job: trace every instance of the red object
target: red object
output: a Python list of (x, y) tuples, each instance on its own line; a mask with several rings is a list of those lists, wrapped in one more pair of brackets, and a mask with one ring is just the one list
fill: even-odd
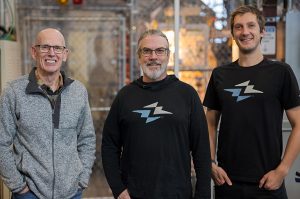
[(83, 0), (73, 0), (73, 4), (82, 4), (83, 2)]

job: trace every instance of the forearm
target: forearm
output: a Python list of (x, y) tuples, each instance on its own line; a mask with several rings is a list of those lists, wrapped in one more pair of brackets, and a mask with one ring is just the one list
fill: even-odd
[(285, 111), (288, 118), (291, 125), (292, 129), (291, 133), (289, 137), (282, 160), (277, 169), (281, 171), (286, 175), (297, 157), (300, 151), (300, 106), (296, 107)]
[(96, 158), (95, 156), (96, 150), (96, 138), (92, 120), (89, 107), (87, 106), (84, 114), (83, 117), (84, 118), (80, 129), (78, 130), (80, 131), (77, 142), (77, 149), (79, 157), (83, 167), (83, 169), (80, 175), (79, 183), (82, 188), (86, 188), (88, 186), (88, 182), (91, 174), (93, 165)]
[(202, 162), (200, 167), (195, 167), (196, 172), (196, 176), (197, 180), (195, 188), (195, 194), (194, 199), (210, 199), (211, 195), (211, 165), (209, 156), (207, 156), (206, 160)]
[(297, 157), (300, 151), (300, 126), (298, 125), (293, 128), (288, 140), (284, 154), (284, 155), (281, 162), (277, 168), (283, 172), (284, 172), (286, 176), (293, 163)]
[(15, 193), (22, 191), (26, 185), (25, 179), (18, 170), (15, 163), (11, 149), (7, 147), (4, 147), (1, 142), (0, 153), (0, 173), (4, 182), (11, 191)]
[(211, 161), (210, 156), (209, 145), (208, 136), (205, 136), (206, 139), (201, 141), (203, 143), (199, 144), (200, 148), (198, 149), (196, 153), (192, 152), (193, 158), (194, 166), (196, 174), (196, 178), (197, 180), (195, 190), (195, 194), (194, 198), (197, 199), (204, 199), (208, 198), (210, 199), (211, 191)]
[(12, 192), (19, 192), (23, 190), (26, 185), (25, 179), (23, 175), (19, 171), (16, 164), (20, 161), (21, 157), (14, 158), (13, 149), (13, 141), (17, 132), (16, 119), (15, 117), (17, 114), (14, 108), (17, 106), (14, 103), (14, 95), (12, 89), (8, 85), (7, 90), (5, 90), (0, 98), (0, 174), (4, 182), (7, 186)]
[(210, 146), (211, 160), (215, 160), (216, 158), (216, 133), (217, 135), (216, 130), (210, 129), (209, 130), (209, 136)]
[(80, 177), (79, 180), (80, 185), (82, 188), (86, 188), (88, 186), (88, 182), (91, 174), (92, 172), (92, 168), (96, 157), (95, 156), (95, 138), (93, 137), (89, 137), (84, 140), (85, 144), (82, 144), (78, 149), (79, 157), (83, 167), (83, 169), (79, 177)]
[(111, 151), (110, 152), (102, 148), (102, 162), (105, 175), (108, 183), (116, 199), (126, 188), (126, 187), (123, 182), (121, 176), (119, 160), (119, 153), (115, 153)]
[(214, 160), (215, 160), (216, 156), (216, 150), (217, 132), (217, 128), (220, 116), (220, 113), (217, 111), (210, 109), (209, 108), (206, 114), (207, 122), (208, 126), (209, 138), (210, 143), (211, 159)]
[(122, 148), (119, 144), (119, 140), (118, 136), (113, 136), (113, 135), (112, 131), (116, 130), (117, 131), (116, 129), (113, 130), (105, 125), (104, 128), (103, 132), (102, 145), (101, 151), (102, 159), (102, 163), (105, 175), (108, 183), (116, 199), (120, 194), (120, 193), (126, 189), (126, 188), (122, 180), (121, 173), (120, 162), (121, 152), (121, 148)]
[[(209, 139), (207, 127), (205, 119), (205, 115), (203, 118), (202, 124), (206, 124), (201, 126), (200, 135), (201, 136), (196, 136), (192, 139), (197, 141), (198, 144), (194, 144), (192, 149), (193, 160), (196, 173), (197, 183), (196, 181), (195, 199), (203, 199), (210, 198), (211, 190), (211, 157)], [(197, 135), (196, 132), (195, 135)]]

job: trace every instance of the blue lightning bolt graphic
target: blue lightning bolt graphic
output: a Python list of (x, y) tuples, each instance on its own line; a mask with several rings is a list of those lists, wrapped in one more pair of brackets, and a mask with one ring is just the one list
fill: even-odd
[(151, 110), (148, 110), (149, 108), (153, 110), (154, 109), (153, 115), (160, 115), (173, 114), (173, 113), (163, 110), (163, 107), (161, 106), (157, 106), (158, 104), (158, 102), (156, 102), (149, 105), (144, 106), (143, 108), (148, 108), (144, 110), (145, 109), (135, 110), (131, 112), (139, 113), (141, 114), (141, 118), (146, 118), (146, 123), (149, 123), (154, 121), (160, 118), (162, 117), (160, 116), (153, 117), (149, 116), (151, 112)]
[(134, 110), (133, 112), (139, 113), (141, 114), (141, 118), (147, 118), (146, 121), (146, 123), (148, 123), (156, 120), (160, 118), (161, 117), (149, 117), (149, 115), (151, 111), (149, 110)]
[(237, 102), (241, 101), (250, 97), (252, 96), (247, 95), (249, 96), (240, 96), (241, 90), (242, 89), (223, 89), (226, 91), (231, 92), (233, 97), (237, 97)]
[(250, 84), (250, 80), (243, 82), (239, 84), (236, 84), (235, 87), (244, 87), (245, 89), (243, 93), (241, 94), (242, 89), (241, 88), (229, 89), (223, 89), (226, 91), (231, 92), (233, 97), (237, 97), (236, 101), (238, 102), (246, 99), (250, 97), (252, 97), (255, 95), (242, 95), (245, 94), (254, 94), (263, 93), (263, 91), (258, 90), (254, 89), (254, 85), (248, 85)]

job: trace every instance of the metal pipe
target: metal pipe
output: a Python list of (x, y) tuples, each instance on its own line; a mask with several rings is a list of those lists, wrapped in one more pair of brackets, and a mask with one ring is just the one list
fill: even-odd
[(135, 0), (130, 0), (130, 36), (130, 56), (130, 81), (132, 81), (135, 79), (134, 75), (136, 59), (136, 29), (135, 25), (136, 25), (135, 21), (136, 13), (136, 4)]
[(293, 8), (293, 0), (288, 0), (287, 11), (290, 12)]
[(5, 21), (5, 17), (3, 16), (5, 16), (4, 1), (0, 1), (0, 25), (4, 25)]
[(122, 38), (122, 65), (121, 63), (122, 69), (122, 80), (121, 84), (122, 83), (119, 89), (121, 89), (126, 83), (126, 74), (127, 70), (126, 69), (126, 22), (124, 17), (121, 18), (122, 26), (121, 25), (122, 32), (121, 30)]
[(175, 21), (174, 28), (174, 45), (175, 49), (174, 56), (174, 73), (178, 78), (179, 70), (179, 42), (180, 36), (179, 38), (180, 24), (180, 0), (174, 0), (174, 23)]

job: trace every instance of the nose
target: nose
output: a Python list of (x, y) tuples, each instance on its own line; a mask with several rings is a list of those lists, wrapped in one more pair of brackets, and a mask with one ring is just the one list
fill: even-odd
[(150, 57), (149, 55), (150, 59), (158, 58), (157, 57), (156, 52), (153, 50), (150, 55)]
[(48, 53), (51, 55), (55, 55), (54, 48), (52, 47), (51, 46)]
[(247, 27), (243, 27), (245, 28), (242, 28), (242, 34), (247, 35), (245, 34), (249, 34), (249, 29)]

